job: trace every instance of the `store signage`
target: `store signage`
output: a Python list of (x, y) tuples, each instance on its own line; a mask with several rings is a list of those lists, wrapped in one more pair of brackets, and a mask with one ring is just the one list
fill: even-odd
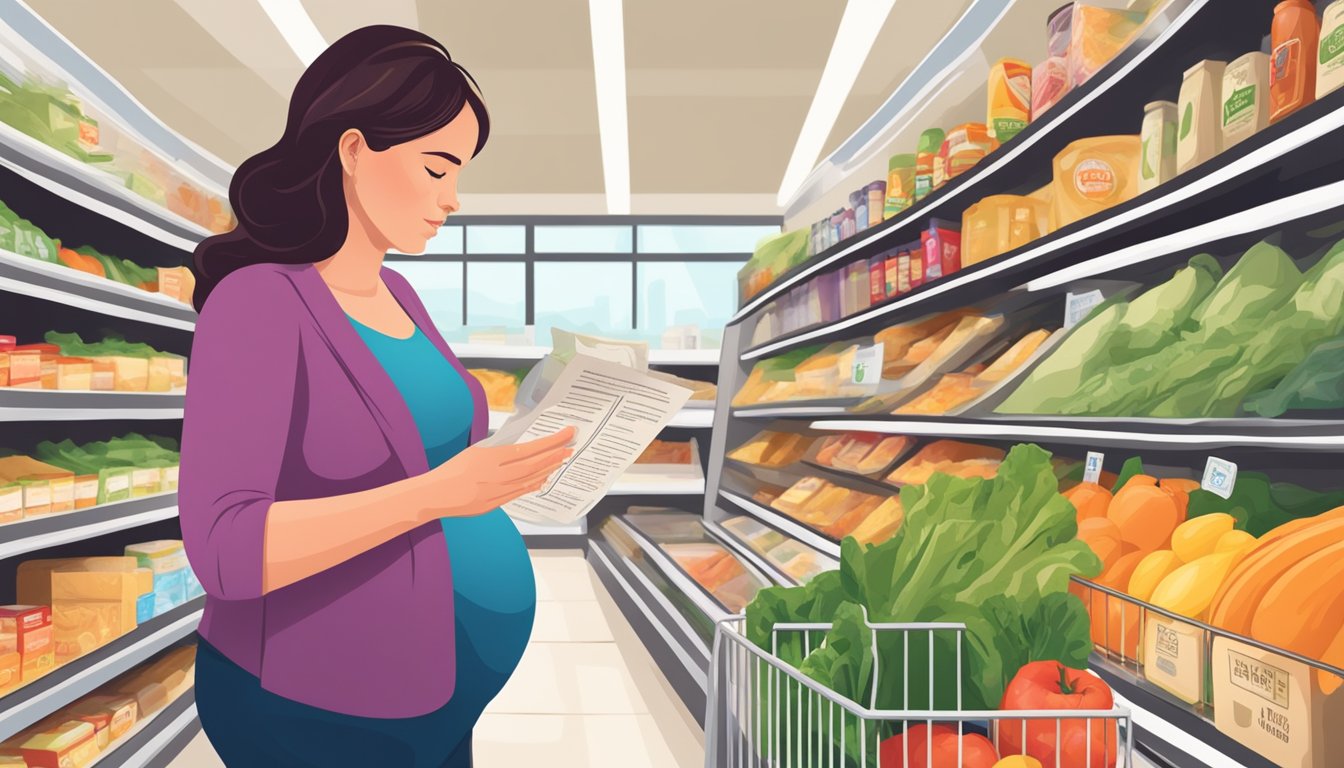
[(1091, 309), (1105, 300), (1100, 290), (1093, 290), (1078, 294), (1068, 292), (1066, 299), (1066, 311), (1064, 323), (1064, 328), (1069, 329), (1085, 318)]
[(1201, 485), (1202, 488), (1225, 499), (1229, 499), (1235, 486), (1237, 474), (1237, 464), (1216, 457), (1210, 456), (1207, 461)]
[(1083, 481), (1089, 483), (1096, 483), (1099, 481), (1104, 461), (1104, 453), (1088, 451), (1086, 458)]

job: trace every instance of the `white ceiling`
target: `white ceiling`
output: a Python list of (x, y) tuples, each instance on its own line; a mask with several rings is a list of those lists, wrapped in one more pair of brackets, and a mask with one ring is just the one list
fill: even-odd
[[(684, 0), (674, 3), (627, 0), (624, 6), (633, 213), (778, 213), (776, 194), (829, 53), (845, 0)], [(493, 119), (490, 145), (462, 178), (463, 213), (605, 213), (588, 0), (377, 0), (303, 0), (303, 6), (327, 41), (368, 23), (390, 23), (415, 27), (439, 39), (480, 83)], [(303, 66), (255, 0), (136, 0), (134, 14), (118, 3), (28, 0), (29, 5), (171, 127), (234, 166), (275, 140), (282, 128), (288, 95)], [(825, 145), (828, 154), (871, 115), (961, 14), (970, 0), (898, 0)]]

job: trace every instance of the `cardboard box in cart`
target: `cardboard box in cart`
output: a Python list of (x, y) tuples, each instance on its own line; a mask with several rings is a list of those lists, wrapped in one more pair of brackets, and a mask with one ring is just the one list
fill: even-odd
[(1288, 768), (1336, 768), (1344, 751), (1344, 731), (1338, 727), (1344, 720), (1344, 690), (1328, 696), (1320, 689), (1312, 669), (1303, 663), (1230, 639), (1219, 637), (1214, 640), (1212, 657), (1215, 721), (1218, 729), (1278, 765)]

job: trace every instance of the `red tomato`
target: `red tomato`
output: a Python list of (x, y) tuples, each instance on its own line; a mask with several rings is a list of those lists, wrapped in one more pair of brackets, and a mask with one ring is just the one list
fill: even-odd
[[(1039, 760), (1045, 768), (1061, 768), (1086, 768), (1090, 764), (1091, 768), (1114, 768), (1117, 761), (1117, 733), (1115, 721), (1102, 719), (1003, 720), (998, 727), (998, 747), (1003, 755), (1025, 754)], [(1056, 661), (1038, 661), (1024, 665), (1007, 687), (1000, 708), (1004, 710), (1040, 709), (1045, 710), (1109, 710), (1115, 703), (1110, 689), (1102, 680), (1084, 671), (1068, 668)]]
[[(883, 741), (879, 748), (879, 768), (906, 768), (905, 759), (908, 753), (910, 768), (992, 768), (998, 760), (998, 754), (990, 740), (980, 734), (968, 733), (959, 737), (957, 725), (935, 724), (931, 731), (923, 724), (909, 727), (905, 734), (896, 734)], [(960, 746), (960, 763), (958, 760)]]

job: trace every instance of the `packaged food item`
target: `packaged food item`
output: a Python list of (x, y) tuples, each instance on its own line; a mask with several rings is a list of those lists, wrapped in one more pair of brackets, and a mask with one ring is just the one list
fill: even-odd
[(1000, 449), (948, 440), (938, 440), (919, 450), (914, 456), (899, 467), (887, 478), (889, 482), (900, 484), (924, 484), (935, 471), (965, 477), (992, 477), (1006, 454)]
[(1141, 162), (1138, 187), (1140, 193), (1150, 190), (1176, 177), (1177, 118), (1178, 109), (1176, 104), (1168, 101), (1154, 101), (1145, 106), (1141, 134)]
[(178, 540), (162, 540), (125, 547), (125, 555), (136, 558), (138, 567), (148, 568), (153, 572), (154, 616), (160, 615), (186, 602), (186, 581), (185, 572), (189, 568), (182, 542)]
[(916, 154), (896, 154), (889, 159), (885, 202), (882, 210), (883, 219), (888, 219), (913, 205), (915, 196)]
[(913, 202), (918, 202), (928, 196), (934, 190), (935, 159), (946, 137), (942, 129), (933, 128), (924, 131), (920, 136), (917, 147)]
[(881, 253), (868, 259), (869, 279), (870, 305), (881, 304), (887, 297), (885, 267), (885, 258)]
[(911, 254), (908, 246), (900, 249), (897, 254), (897, 275), (898, 293), (901, 294), (907, 293), (912, 289), (913, 285), (911, 278), (912, 274), (911, 269)]
[(887, 540), (898, 530), (903, 521), (903, 509), (898, 494), (887, 498), (849, 533), (861, 544), (877, 544)]
[(1316, 69), (1319, 52), (1320, 27), (1313, 4), (1308, 0), (1283, 0), (1275, 6), (1271, 30), (1270, 121), (1276, 122), (1315, 100)]
[(28, 683), (47, 673), (56, 666), (53, 641), (52, 612), (47, 605), (11, 605), (0, 607), (0, 634), (16, 636), (17, 651), (21, 658), (21, 680)]
[(959, 225), (936, 218), (931, 220), (929, 225), (921, 234), (921, 242), (924, 258), (926, 280), (951, 275), (961, 269), (961, 240)]
[(1047, 18), (1047, 57), (1068, 57), (1072, 39), (1071, 34), (1074, 2), (1067, 2), (1053, 12)]
[(1344, 0), (1336, 0), (1326, 7), (1322, 15), (1315, 90), (1315, 97), (1319, 99), (1344, 85)]
[(1069, 67), (1071, 85), (1076, 88), (1084, 84), (1099, 70), (1112, 60), (1130, 41), (1139, 30), (1146, 17), (1145, 12), (1107, 9), (1074, 3), (1070, 29)]
[(893, 250), (886, 253), (884, 257), (884, 273), (885, 289), (887, 297), (893, 297), (900, 294), (899, 270), (899, 255), (897, 250)]
[(24, 516), (33, 517), (73, 509), (73, 492), (74, 474), (59, 467), (25, 456), (7, 456), (0, 459), (0, 484), (18, 484), (23, 490), (24, 502)]
[(915, 444), (915, 438), (906, 436), (893, 436), (885, 436), (865, 457), (857, 462), (854, 470), (861, 474), (870, 475), (883, 472), (906, 453)]
[(863, 228), (875, 226), (883, 220), (883, 210), (885, 203), (887, 182), (883, 180), (870, 182), (863, 190), (866, 199), (866, 206), (867, 220)]
[(1083, 139), (1073, 142), (1057, 155), (1054, 160), (1053, 225), (1060, 228), (1133, 198), (1138, 192), (1137, 182), (1140, 148), (1140, 137), (1132, 136), (1105, 136)]
[(23, 758), (29, 768), (84, 768), (94, 762), (99, 755), (94, 724), (75, 719), (31, 737), (22, 744)]
[(948, 140), (945, 138), (934, 157), (933, 162), (933, 188), (935, 191), (945, 185), (948, 180), (948, 158), (950, 146)]
[(1048, 233), (1048, 203), (1029, 196), (1009, 195), (992, 195), (971, 206), (963, 215), (961, 231), (961, 267), (967, 267), (1022, 246)]
[[(22, 685), (22, 657), (17, 650), (12, 649), (0, 652), (0, 696), (6, 695)], [(8, 646), (13, 644), (12, 636), (0, 636)]]
[(0, 524), (12, 522), (22, 519), (24, 515), (23, 488), (19, 483), (7, 482), (0, 485)]
[(799, 480), (775, 500), (772, 505), (776, 509), (787, 514), (793, 514), (797, 512), (815, 496), (831, 484), (817, 477), (806, 477)]
[(998, 147), (998, 143), (991, 135), (986, 125), (978, 123), (966, 123), (955, 128), (946, 136), (946, 180), (950, 181), (974, 167), (988, 154)]
[(1032, 69), (1025, 61), (1006, 58), (998, 61), (990, 69), (988, 84), (987, 124), (990, 136), (1001, 144), (1011, 140), (1026, 127), (1031, 117), (1032, 93)]
[(1269, 56), (1258, 51), (1245, 54), (1232, 62), (1225, 68), (1220, 91), (1221, 109), (1221, 149), (1232, 147), (1261, 130), (1269, 124)]
[(1031, 78), (1032, 88), (1031, 111), (1031, 121), (1037, 121), (1051, 108), (1056, 104), (1071, 90), (1068, 78), (1068, 60), (1063, 57), (1050, 57), (1033, 67)]
[(114, 695), (97, 695), (82, 699), (71, 708), (71, 712), (81, 717), (93, 715), (104, 715), (108, 718), (109, 740), (116, 741), (126, 734), (137, 722), (137, 706), (134, 698)]
[(195, 280), (194, 273), (186, 266), (169, 268), (157, 267), (159, 293), (188, 305), (192, 305), (195, 286)]
[(96, 572), (58, 569), (52, 572), (52, 635), (56, 664), (63, 664), (90, 652), (133, 630), (137, 625), (137, 604), (144, 583), (136, 572)]
[(849, 194), (850, 209), (854, 212), (853, 234), (868, 228), (868, 199), (865, 186), (865, 188)]
[(74, 357), (58, 357), (56, 361), (57, 365), (56, 390), (87, 391), (92, 389), (92, 379), (93, 367), (91, 359)]
[(1177, 173), (1183, 173), (1212, 158), (1221, 151), (1221, 131), (1219, 127), (1222, 108), (1221, 89), (1226, 63), (1205, 59), (1185, 71), (1180, 91), (1178, 108), (1180, 116), (1177, 140)]
[(859, 463), (875, 448), (879, 441), (879, 435), (872, 433), (856, 433), (849, 436), (849, 440), (834, 456), (831, 464), (834, 468), (849, 471), (854, 471)]
[(911, 244), (907, 247), (909, 270), (909, 284), (912, 289), (920, 287), (925, 283), (924, 266), (924, 257), (921, 244), (917, 242)]

